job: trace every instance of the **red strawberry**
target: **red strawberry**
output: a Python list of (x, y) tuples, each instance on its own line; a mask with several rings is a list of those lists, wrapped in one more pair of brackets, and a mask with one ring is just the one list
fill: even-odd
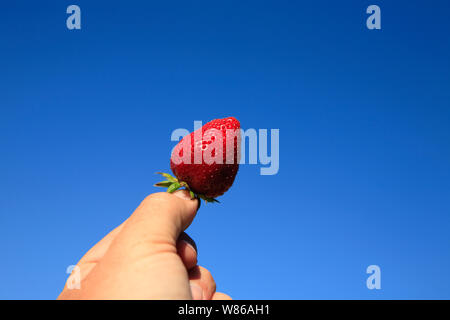
[(155, 185), (157, 186), (168, 187), (167, 192), (173, 192), (183, 186), (190, 191), (192, 197), (196, 196), (208, 202), (219, 202), (214, 198), (222, 195), (230, 188), (233, 183), (239, 167), (241, 138), (240, 133), (240, 122), (232, 116), (227, 118), (213, 120), (207, 123), (201, 128), (184, 137), (176, 146), (173, 150), (171, 157), (171, 168), (176, 178), (166, 173), (159, 173), (168, 179)]

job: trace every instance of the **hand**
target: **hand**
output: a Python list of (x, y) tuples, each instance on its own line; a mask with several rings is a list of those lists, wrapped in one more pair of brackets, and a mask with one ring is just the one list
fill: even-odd
[(215, 292), (216, 286), (213, 278), (208, 270), (197, 265), (197, 252), (195, 243), (183, 232), (192, 222), (198, 209), (199, 203), (197, 199), (191, 200), (189, 194), (183, 189), (172, 194), (166, 193), (156, 193), (148, 196), (128, 219), (106, 236), (85, 254), (78, 264), (80, 273), (81, 285), (80, 289), (69, 289), (67, 285), (71, 280), (72, 274), (58, 299), (188, 299), (201, 300), (232, 299), (223, 293)]

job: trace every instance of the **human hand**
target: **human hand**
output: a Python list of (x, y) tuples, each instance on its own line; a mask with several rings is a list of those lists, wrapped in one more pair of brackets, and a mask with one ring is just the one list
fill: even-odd
[(81, 289), (69, 289), (67, 283), (58, 299), (100, 299), (172, 299), (217, 300), (232, 299), (225, 294), (216, 292), (215, 282), (209, 271), (197, 265), (197, 254), (196, 245), (190, 237), (183, 232), (192, 222), (198, 209), (199, 201), (190, 199), (189, 193), (183, 190), (170, 194), (165, 192), (152, 194), (146, 198), (128, 219), (106, 236), (86, 253), (77, 265), (80, 271)]

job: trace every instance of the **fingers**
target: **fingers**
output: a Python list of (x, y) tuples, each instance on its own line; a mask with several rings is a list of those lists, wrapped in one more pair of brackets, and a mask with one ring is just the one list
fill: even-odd
[(177, 252), (184, 264), (187, 270), (192, 269), (197, 263), (197, 248), (195, 242), (186, 233), (182, 232), (179, 237), (177, 243)]
[(216, 284), (211, 274), (208, 270), (200, 266), (196, 266), (189, 271), (189, 280), (191, 288), (191, 293), (194, 300), (211, 300), (216, 290)]
[(219, 292), (215, 292), (213, 295), (212, 300), (232, 300), (232, 298), (226, 294)]
[(232, 300), (231, 297), (223, 293), (215, 292), (216, 288), (216, 284), (210, 272), (206, 269), (199, 266), (197, 266), (189, 271), (189, 278), (191, 293), (193, 300)]
[(190, 288), (193, 300), (232, 300), (230, 296), (220, 292), (215, 292), (216, 284), (210, 272), (206, 269), (197, 265), (197, 248), (195, 242), (187, 234), (183, 232), (178, 239), (177, 245), (178, 253), (182, 260), (188, 270), (192, 270), (189, 272)]
[(190, 285), (191, 295), (193, 300), (207, 300), (205, 299), (204, 298), (203, 289), (197, 284), (193, 282), (191, 282)]

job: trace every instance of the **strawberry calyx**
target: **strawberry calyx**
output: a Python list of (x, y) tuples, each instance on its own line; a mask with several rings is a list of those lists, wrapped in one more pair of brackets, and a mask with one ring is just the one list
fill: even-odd
[(195, 199), (196, 198), (201, 199), (205, 201), (205, 203), (211, 202), (212, 203), (216, 202), (219, 203), (219, 201), (214, 198), (210, 198), (205, 196), (206, 195), (198, 194), (192, 191), (187, 183), (183, 181), (179, 181), (178, 179), (167, 173), (157, 172), (157, 174), (159, 174), (166, 178), (166, 180), (154, 184), (154, 186), (159, 187), (167, 188), (166, 192), (172, 193), (181, 188), (185, 188), (190, 193), (191, 199)]

